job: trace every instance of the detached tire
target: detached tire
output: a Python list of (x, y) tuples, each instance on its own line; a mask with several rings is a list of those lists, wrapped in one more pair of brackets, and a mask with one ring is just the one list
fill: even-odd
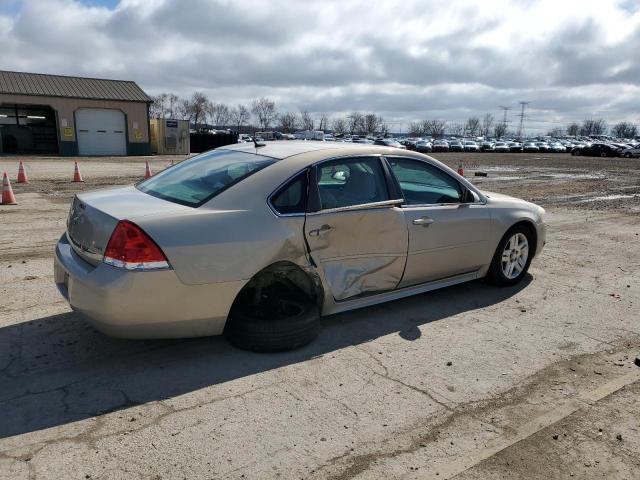
[(258, 352), (277, 352), (293, 350), (301, 347), (309, 343), (316, 338), (320, 331), (320, 318), (318, 306), (310, 303), (292, 299), (280, 300), (286, 303), (287, 308), (292, 314), (281, 318), (269, 318), (254, 316), (240, 309), (233, 311), (228, 320), (224, 333), (226, 337), (232, 344), (241, 349)]
[(521, 281), (528, 271), (534, 252), (533, 234), (529, 228), (523, 225), (517, 225), (507, 231), (499, 243), (491, 263), (487, 276), (487, 281), (495, 285), (502, 286), (509, 286), (514, 285)]

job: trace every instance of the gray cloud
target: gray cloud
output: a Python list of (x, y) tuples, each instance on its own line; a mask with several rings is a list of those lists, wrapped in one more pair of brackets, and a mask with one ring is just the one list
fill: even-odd
[(333, 1), (290, 2), (285, 0), (232, 2), (221, 0), (122, 0), (114, 10), (87, 5), (75, 0), (26, 0), (0, 12), (1, 68), (19, 70), (133, 79), (151, 94), (169, 90), (183, 96), (200, 89), (218, 101), (245, 102), (256, 96), (272, 96), (285, 109), (307, 109), (313, 112), (346, 112), (356, 109), (378, 112), (399, 126), (420, 118), (440, 118), (453, 121), (490, 112), (498, 116), (498, 105), (517, 107), (520, 100), (530, 101), (529, 126), (534, 129), (544, 129), (592, 115), (606, 115), (609, 121), (628, 120), (636, 122), (640, 97), (640, 13), (637, 2), (621, 0), (602, 7), (602, 2), (540, 0), (513, 2), (502, 0), (479, 4), (470, 0), (448, 2), (408, 0), (395, 2)]

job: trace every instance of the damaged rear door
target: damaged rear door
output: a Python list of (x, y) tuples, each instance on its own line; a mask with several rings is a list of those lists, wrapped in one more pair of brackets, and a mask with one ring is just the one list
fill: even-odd
[(402, 210), (399, 206), (403, 200), (391, 198), (381, 159), (374, 156), (340, 158), (327, 161), (315, 166), (311, 175), (308, 211), (305, 224), (305, 235), (313, 260), (322, 271), (333, 296), (338, 301), (362, 295), (395, 289), (401, 280), (405, 266), (408, 243), (408, 231)]

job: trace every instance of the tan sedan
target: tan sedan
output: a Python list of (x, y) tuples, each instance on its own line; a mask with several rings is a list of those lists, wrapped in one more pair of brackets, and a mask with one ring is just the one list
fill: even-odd
[(496, 284), (511, 285), (521, 280), (545, 242), (544, 209), (529, 202), (482, 191), (437, 160), (415, 152), (380, 146), (310, 142), (269, 142), (265, 145), (241, 144), (217, 149), (188, 159), (134, 186), (79, 194), (73, 200), (66, 231), (55, 248), (55, 280), (62, 294), (93, 326), (110, 335), (129, 338), (163, 338), (225, 334), (234, 344), (247, 349), (270, 351), (296, 348), (312, 340), (320, 330), (320, 317), (485, 277)]

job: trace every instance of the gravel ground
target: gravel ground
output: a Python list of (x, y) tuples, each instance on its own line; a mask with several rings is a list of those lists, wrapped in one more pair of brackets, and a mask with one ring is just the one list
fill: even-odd
[[(592, 159), (559, 154), (433, 154), (453, 168), (463, 159), (466, 175), (482, 188), (535, 200), (549, 210), (548, 245), (520, 286), (499, 289), (475, 282), (326, 318), (318, 341), (296, 352), (262, 355), (236, 350), (219, 337), (176, 341), (125, 341), (108, 338), (92, 330), (68, 308), (52, 282), (52, 251), (63, 229), (71, 196), (77, 191), (134, 182), (143, 176), (145, 159), (156, 172), (171, 162), (171, 157), (78, 159), (86, 183), (72, 184), (73, 162), (64, 158), (23, 158), (32, 183), (14, 186), (19, 206), (0, 206), (0, 461), (0, 479), (198, 479), (202, 478), (247, 479), (293, 478), (314, 479), (458, 479), (640, 478), (640, 370), (633, 362), (640, 349), (640, 216), (640, 160)], [(17, 159), (0, 156), (0, 167), (16, 178)], [(474, 177), (475, 171), (486, 172), (488, 177)]]

